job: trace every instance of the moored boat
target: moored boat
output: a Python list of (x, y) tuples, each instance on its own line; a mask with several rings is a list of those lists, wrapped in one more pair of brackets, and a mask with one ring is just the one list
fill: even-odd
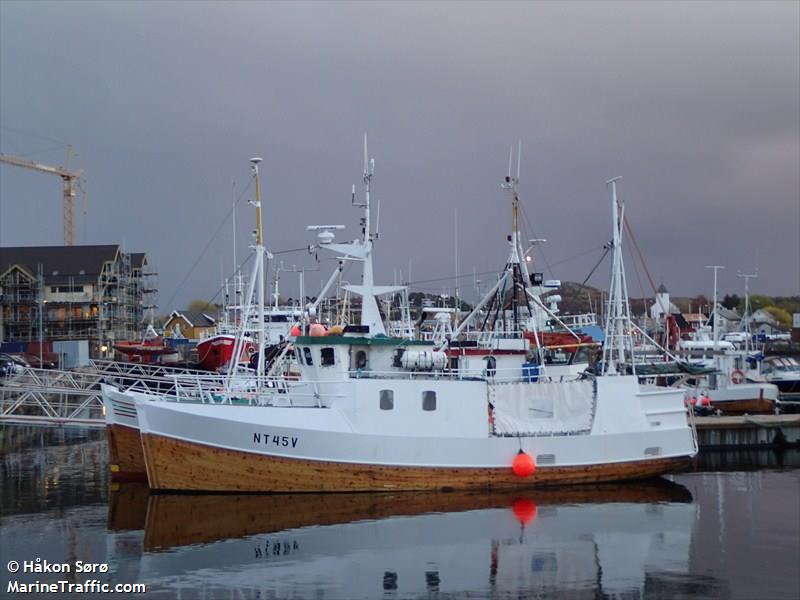
[[(520, 369), (509, 372), (465, 373), (448, 365), (446, 348), (441, 344), (386, 337), (375, 298), (393, 287), (372, 285), (372, 242), (369, 207), (372, 164), (365, 161), (366, 200), (361, 240), (330, 247), (363, 260), (363, 284), (349, 287), (362, 296), (361, 325), (334, 336), (299, 336), (293, 345), (303, 380), (313, 393), (313, 402), (295, 402), (291, 394), (264, 396), (260, 406), (136, 402), (149, 483), (153, 489), (261, 492), (302, 492), (508, 488), (525, 486), (587, 483), (644, 478), (681, 469), (697, 451), (695, 435), (688, 422), (683, 390), (641, 385), (635, 375), (624, 375), (623, 365), (632, 354), (625, 332), (630, 319), (621, 258), (622, 207), (613, 181), (612, 207), (615, 257), (603, 374), (570, 379), (551, 380), (544, 364), (535, 381)], [(486, 301), (505, 285), (515, 285), (520, 251), (515, 212), (512, 254), (504, 274), (487, 296)], [(516, 191), (516, 180), (509, 176), (506, 181)]]

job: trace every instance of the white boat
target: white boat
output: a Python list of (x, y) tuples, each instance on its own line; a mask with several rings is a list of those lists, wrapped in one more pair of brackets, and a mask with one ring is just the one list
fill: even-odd
[(706, 330), (700, 330), (692, 340), (681, 340), (678, 344), (678, 351), (688, 364), (713, 369), (715, 373), (694, 377), (687, 377), (684, 386), (690, 396), (689, 402), (698, 407), (720, 412), (724, 414), (743, 414), (774, 413), (777, 405), (779, 390), (777, 386), (765, 379), (760, 367), (760, 361), (747, 351), (735, 348), (732, 342), (712, 338)]
[(790, 356), (771, 356), (764, 359), (762, 366), (762, 371), (767, 380), (778, 388), (782, 394), (787, 394), (796, 395), (800, 394), (800, 363), (797, 358)]
[[(332, 250), (363, 261), (363, 284), (348, 289), (362, 296), (361, 325), (336, 336), (298, 336), (294, 345), (303, 380), (313, 392), (314, 403), (295, 402), (291, 394), (265, 393), (258, 402), (267, 406), (247, 406), (136, 401), (149, 484), (154, 489), (225, 491), (361, 491), (394, 489), (497, 488), (646, 478), (682, 468), (697, 451), (696, 437), (689, 423), (682, 390), (640, 385), (635, 375), (624, 375), (621, 368), (632, 355), (629, 331), (630, 317), (621, 256), (622, 204), (616, 200), (616, 180), (612, 181), (612, 210), (615, 253), (603, 375), (555, 382), (543, 368), (535, 382), (523, 373), (464, 373), (449, 367), (443, 345), (386, 337), (377, 302), (378, 295), (397, 291), (397, 287), (373, 285), (370, 192), (374, 163), (365, 161), (365, 196), (362, 238), (348, 244), (328, 244)], [(510, 280), (515, 265), (512, 260), (508, 269), (483, 302)], [(513, 232), (512, 253), (517, 253), (519, 233)], [(509, 174), (506, 182), (517, 186)]]

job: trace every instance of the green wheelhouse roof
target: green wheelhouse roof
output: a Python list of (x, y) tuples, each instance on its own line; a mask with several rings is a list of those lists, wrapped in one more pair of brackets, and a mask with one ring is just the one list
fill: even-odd
[(383, 336), (364, 337), (343, 335), (327, 335), (325, 336), (297, 336), (295, 343), (297, 345), (341, 345), (396, 346), (400, 347), (409, 346), (433, 346), (433, 342)]

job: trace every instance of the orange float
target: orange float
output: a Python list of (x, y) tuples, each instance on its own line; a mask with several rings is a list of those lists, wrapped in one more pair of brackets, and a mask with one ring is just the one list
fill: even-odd
[(517, 455), (516, 455), (512, 464), (512, 470), (515, 475), (523, 478), (531, 476), (535, 471), (536, 468), (534, 459), (524, 451), (520, 450)]

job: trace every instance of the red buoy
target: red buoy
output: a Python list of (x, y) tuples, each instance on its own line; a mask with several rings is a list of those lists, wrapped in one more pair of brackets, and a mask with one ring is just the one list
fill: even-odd
[(512, 470), (515, 475), (519, 477), (528, 477), (534, 473), (536, 467), (534, 459), (529, 455), (521, 450), (516, 455), (512, 464)]
[(299, 325), (294, 325), (291, 330), (290, 335), (292, 337), (296, 337), (302, 335), (301, 329), (300, 329)]
[(535, 519), (537, 511), (537, 505), (530, 499), (521, 498), (514, 501), (512, 509), (516, 517), (522, 526), (529, 524), (533, 519)]

